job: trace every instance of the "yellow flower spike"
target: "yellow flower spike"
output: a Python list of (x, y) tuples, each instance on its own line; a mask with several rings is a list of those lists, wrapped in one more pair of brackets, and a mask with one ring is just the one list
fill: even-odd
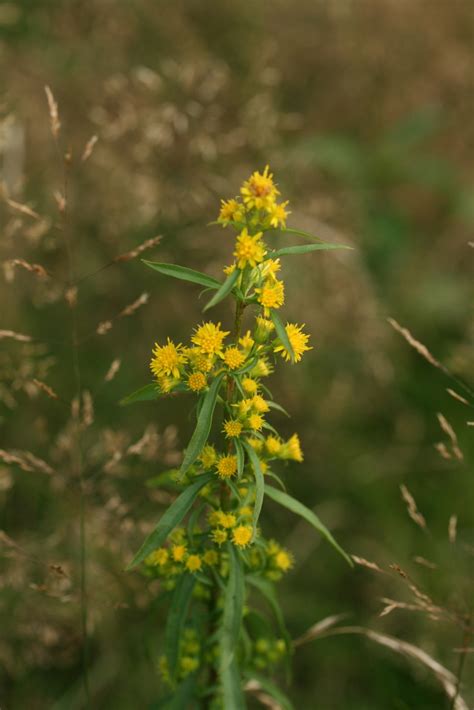
[(288, 460), (293, 460), (299, 462), (303, 462), (303, 455), (298, 435), (295, 432), (289, 440), (282, 445), (280, 453), (280, 458)]
[(223, 331), (220, 329), (221, 323), (216, 324), (211, 322), (207, 322), (198, 327), (194, 335), (192, 336), (191, 341), (199, 348), (201, 352), (210, 355), (217, 354), (221, 354), (222, 350), (223, 341), (230, 331)]
[(264, 418), (260, 414), (254, 413), (248, 417), (247, 421), (249, 428), (255, 431), (259, 431), (262, 429), (264, 422)]
[(238, 369), (244, 363), (245, 359), (245, 355), (236, 347), (231, 346), (227, 348), (223, 355), (223, 359), (227, 366), (232, 370)]
[(171, 375), (178, 380), (181, 374), (180, 369), (182, 365), (186, 363), (187, 359), (186, 354), (182, 352), (184, 347), (181, 344), (175, 345), (168, 337), (166, 346), (159, 346), (156, 342), (153, 351), (153, 356), (150, 364), (150, 368), (154, 375), (158, 378)]
[(265, 316), (269, 316), (271, 308), (279, 309), (284, 303), (284, 282), (276, 280), (275, 281), (269, 280), (260, 288), (256, 288), (255, 291), (257, 294), (257, 300), (263, 307)]
[(276, 437), (271, 435), (267, 437), (265, 442), (265, 446), (267, 453), (271, 456), (278, 456), (281, 450), (282, 446), (282, 442)]
[(182, 562), (186, 556), (187, 550), (186, 546), (181, 544), (173, 545), (173, 546), (171, 550), (172, 557), (175, 562)]
[(270, 408), (268, 404), (262, 396), (258, 395), (254, 395), (251, 400), (252, 404), (252, 408), (258, 413), (263, 413), (268, 412)]
[(240, 525), (233, 529), (232, 536), (232, 540), (235, 545), (242, 548), (246, 547), (250, 542), (252, 538), (253, 531), (251, 526), (247, 525)]
[(185, 566), (189, 571), (194, 572), (199, 571), (202, 567), (202, 561), (200, 556), (196, 554), (191, 554), (186, 561)]
[(245, 377), (242, 381), (242, 387), (245, 392), (246, 393), (252, 395), (256, 394), (258, 390), (258, 383), (253, 379), (249, 377)]
[(214, 466), (217, 461), (217, 453), (213, 445), (207, 444), (203, 448), (199, 457), (199, 460), (202, 464), (205, 469), (208, 469)]
[(215, 529), (211, 531), (211, 535), (210, 535), (213, 541), (220, 546), (221, 545), (227, 541), (228, 537), (227, 531), (225, 530), (219, 529)]
[(257, 233), (256, 235), (250, 236), (247, 229), (245, 227), (237, 238), (234, 254), (237, 260), (237, 265), (239, 269), (243, 269), (248, 265), (254, 268), (255, 266), (263, 261), (266, 254), (265, 245), (261, 242), (262, 232)]
[(234, 221), (241, 222), (244, 218), (244, 210), (243, 205), (239, 203), (236, 199), (233, 198), (228, 200), (221, 200), (221, 206), (219, 215), (217, 221), (225, 227), (231, 222)]
[(214, 550), (210, 549), (211, 550), (206, 550), (206, 551), (203, 556), (203, 560), (206, 565), (213, 566), (219, 563), (219, 557), (218, 553)]
[(293, 557), (289, 551), (281, 549), (274, 557), (274, 561), (277, 568), (284, 572), (286, 572), (293, 566), (294, 562)]
[(224, 423), (224, 428), (223, 430), (228, 438), (238, 437), (241, 433), (243, 428), (241, 422), (234, 420), (229, 420)]
[[(303, 353), (312, 349), (313, 348), (307, 345), (310, 336), (302, 332), (303, 325), (299, 326), (295, 324), (286, 323), (285, 329), (290, 343), (293, 349), (295, 362), (300, 362)], [(291, 356), (281, 343), (274, 347), (274, 352), (277, 353), (279, 352), (286, 361), (291, 361)]]
[(275, 228), (282, 227), (286, 227), (286, 221), (287, 217), (292, 213), (286, 210), (286, 208), (290, 201), (286, 201), (282, 203), (274, 203), (269, 210), (270, 221), (270, 225)]
[(274, 204), (276, 196), (280, 194), (273, 181), (273, 176), (269, 171), (269, 166), (267, 165), (262, 173), (256, 171), (251, 175), (249, 179), (244, 182), (240, 190), (244, 202), (246, 207), (250, 208), (270, 210)]
[(224, 479), (229, 478), (234, 475), (237, 471), (237, 460), (236, 456), (232, 455), (227, 455), (219, 457), (217, 464), (217, 472), (220, 478)]
[(206, 388), (207, 384), (206, 376), (201, 372), (197, 372), (191, 374), (188, 378), (188, 385), (191, 390), (195, 392), (199, 392)]

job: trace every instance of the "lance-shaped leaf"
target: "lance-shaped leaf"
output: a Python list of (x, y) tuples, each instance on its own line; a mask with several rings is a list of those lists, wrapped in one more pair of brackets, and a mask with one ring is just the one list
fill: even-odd
[(179, 654), (179, 645), (185, 625), (189, 605), (196, 580), (195, 576), (188, 573), (184, 573), (178, 579), (173, 595), (167, 618), (165, 633), (165, 651), (171, 676), (175, 679)]
[(245, 584), (244, 575), (241, 558), (233, 546), (227, 542), (227, 549), (229, 556), (229, 575), (224, 595), (224, 606), (222, 620), (222, 625), (220, 629), (220, 671), (222, 675), (229, 667), (232, 663), (239, 640), (241, 630), (245, 591)]
[(327, 528), (323, 524), (315, 513), (300, 502), (288, 494), (273, 487), (273, 486), (265, 485), (265, 493), (276, 502), (304, 519), (317, 530), (321, 533), (321, 534), (346, 560), (353, 567), (353, 562), (347, 553), (341, 548)]
[(277, 335), (286, 350), (290, 356), (291, 359), (294, 363), (294, 353), (293, 348), (289, 340), (288, 335), (284, 326), (279, 316), (275, 310), (271, 309), (270, 312), (272, 321), (274, 324)]
[(157, 383), (150, 383), (127, 396), (120, 400), (120, 405), (126, 405), (138, 402), (145, 401), (149, 401), (154, 400), (158, 398), (160, 394)]
[[(260, 689), (264, 691), (268, 695), (275, 700), (281, 710), (294, 710), (294, 706), (289, 699), (271, 680), (260, 674), (253, 671), (249, 672), (245, 674), (246, 679), (251, 683), (251, 681), (256, 681)], [(250, 684), (250, 690), (252, 687)]]
[(194, 482), (185, 489), (181, 494), (169, 507), (162, 516), (153, 532), (148, 536), (132, 561), (128, 566), (127, 570), (131, 569), (144, 560), (149, 554), (162, 545), (170, 533), (181, 521), (190, 509), (200, 490), (213, 478), (214, 474), (210, 472), (196, 478)]
[(248, 574), (246, 578), (247, 582), (257, 588), (269, 604), (275, 616), (281, 633), (285, 641), (288, 651), (291, 646), (291, 640), (286, 627), (282, 611), (277, 598), (274, 585), (272, 582), (264, 578)]
[(259, 459), (255, 451), (251, 445), (246, 442), (242, 442), (253, 468), (255, 477), (255, 499), (252, 524), (253, 524), (253, 539), (255, 538), (258, 521), (263, 503), (265, 488), (264, 478)]
[(237, 475), (240, 480), (243, 473), (244, 466), (245, 462), (245, 454), (243, 449), (242, 442), (238, 438), (234, 438), (234, 444), (236, 453), (237, 463)]
[(208, 438), (212, 423), (213, 416), (218, 394), (224, 375), (224, 373), (220, 373), (213, 382), (204, 397), (199, 413), (195, 430), (186, 449), (183, 461), (180, 468), (180, 478), (182, 478), (196, 460), (201, 452)]
[(273, 257), (277, 257), (285, 255), (293, 255), (304, 254), (315, 251), (320, 250), (348, 249), (352, 249), (352, 247), (346, 245), (340, 244), (321, 242), (322, 243), (284, 247), (274, 252)]
[(217, 291), (211, 299), (206, 305), (203, 310), (204, 312), (214, 306), (221, 301), (231, 292), (237, 281), (239, 277), (241, 272), (236, 267), (233, 272), (229, 274), (224, 282)]
[(219, 289), (221, 282), (201, 272), (185, 267), (173, 264), (154, 262), (143, 260), (146, 265), (164, 275), (181, 280), (194, 283), (213, 289)]
[(303, 237), (305, 239), (310, 241), (314, 243), (324, 243), (320, 238), (313, 235), (305, 231), (292, 228), (280, 227), (278, 229), (279, 231), (287, 234), (291, 234)]
[(240, 672), (236, 659), (234, 658), (230, 664), (221, 674), (223, 708), (227, 710), (245, 710), (246, 706), (242, 689), (242, 684)]

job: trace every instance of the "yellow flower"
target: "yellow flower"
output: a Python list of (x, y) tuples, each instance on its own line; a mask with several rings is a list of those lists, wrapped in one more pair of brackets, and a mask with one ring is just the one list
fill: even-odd
[(232, 536), (232, 542), (239, 547), (246, 547), (250, 542), (253, 534), (252, 527), (248, 525), (240, 525), (233, 529)]
[(261, 439), (257, 438), (250, 438), (249, 437), (248, 442), (257, 453), (259, 453), (262, 451), (264, 443)]
[(222, 511), (211, 510), (208, 514), (207, 519), (208, 517), (209, 524), (214, 527), (215, 526), (219, 525), (220, 517)]
[[(285, 328), (288, 338), (293, 349), (295, 362), (300, 362), (303, 352), (313, 349), (307, 345), (310, 336), (302, 332), (304, 325), (300, 326), (293, 324), (287, 324)], [(283, 358), (287, 361), (291, 360), (291, 356), (281, 343), (274, 347), (274, 353), (280, 352)]]
[(201, 372), (197, 372), (191, 374), (188, 379), (188, 384), (189, 388), (193, 391), (198, 392), (202, 390), (206, 387), (207, 383), (205, 375)]
[(240, 516), (245, 518), (252, 517), (253, 513), (252, 508), (249, 506), (244, 506), (240, 508), (239, 513)]
[(268, 259), (262, 264), (261, 271), (262, 276), (269, 279), (276, 280), (276, 273), (280, 271), (281, 267), (280, 258), (276, 259)]
[(168, 550), (164, 548), (159, 548), (151, 553), (146, 559), (146, 563), (150, 565), (156, 565), (161, 566), (165, 565), (168, 560), (169, 556)]
[(232, 455), (228, 455), (220, 457), (217, 463), (217, 471), (220, 478), (229, 478), (235, 474), (237, 470), (237, 460), (236, 456)]
[(242, 425), (239, 421), (235, 420), (229, 420), (224, 423), (224, 432), (228, 438), (237, 437), (241, 435), (242, 429)]
[(280, 308), (284, 303), (284, 282), (276, 280), (274, 281), (268, 281), (260, 288), (256, 288), (255, 291), (258, 294), (257, 299), (260, 304), (264, 307), (264, 314), (268, 317), (270, 308)]
[(200, 570), (202, 566), (202, 561), (200, 556), (196, 554), (190, 554), (186, 562), (186, 567), (189, 571), (194, 572)]
[(178, 545), (173, 545), (171, 552), (173, 559), (176, 562), (182, 562), (186, 554), (186, 546), (181, 544), (176, 544)]
[(282, 444), (280, 453), (281, 459), (292, 460), (299, 462), (303, 462), (303, 456), (298, 435), (295, 433), (288, 441)]
[(273, 369), (265, 357), (260, 357), (253, 369), (250, 371), (250, 375), (254, 377), (264, 377), (269, 375), (272, 373)]
[(262, 235), (262, 231), (253, 236), (248, 235), (247, 228), (244, 228), (241, 233), (237, 238), (234, 254), (237, 260), (237, 264), (240, 269), (244, 269), (249, 264), (252, 268), (263, 261), (266, 253), (264, 244), (260, 240)]
[(274, 203), (269, 210), (270, 218), (270, 225), (275, 228), (282, 227), (286, 227), (286, 220), (290, 212), (285, 209), (288, 204), (288, 200), (280, 204)]
[(262, 173), (256, 171), (251, 175), (249, 179), (244, 182), (240, 190), (244, 203), (248, 208), (263, 209), (270, 210), (274, 203), (276, 197), (279, 193), (273, 181), (273, 176), (269, 171), (269, 166), (267, 165)]
[(254, 395), (251, 400), (252, 404), (252, 408), (258, 413), (263, 413), (268, 412), (270, 408), (268, 404), (264, 399), (264, 398), (259, 395)]
[(214, 446), (208, 444), (203, 447), (199, 459), (205, 469), (209, 469), (216, 463), (217, 459), (217, 453)]
[(235, 221), (239, 222), (243, 220), (244, 216), (244, 210), (242, 205), (235, 199), (230, 199), (226, 201), (221, 199), (221, 206), (218, 221), (224, 225), (222, 226), (227, 226), (230, 222)]
[(293, 557), (288, 551), (281, 549), (275, 556), (274, 560), (277, 567), (284, 572), (288, 571), (293, 565)]
[(248, 423), (249, 427), (253, 430), (260, 431), (262, 428), (264, 421), (263, 417), (259, 414), (253, 413), (248, 418)]
[(261, 316), (257, 316), (256, 320), (257, 326), (255, 333), (255, 338), (256, 342), (261, 344), (265, 343), (273, 330), (274, 329), (274, 325), (272, 321)]
[(161, 393), (166, 394), (171, 392), (174, 388), (180, 382), (179, 378), (175, 378), (163, 376), (159, 376), (158, 379), (158, 383)]
[(222, 345), (224, 338), (230, 333), (220, 329), (221, 324), (219, 322), (217, 325), (211, 322), (207, 322), (198, 327), (191, 340), (202, 352), (210, 355), (215, 354), (220, 354), (222, 350)]
[(251, 349), (254, 343), (254, 339), (251, 336), (250, 330), (248, 330), (244, 336), (243, 336), (239, 339), (239, 343), (244, 349), (249, 350)]
[(195, 671), (199, 666), (199, 659), (195, 657), (187, 656), (182, 656), (180, 660), (180, 669), (182, 673), (186, 676)]
[(210, 549), (211, 550), (206, 550), (206, 551), (203, 556), (203, 560), (207, 565), (212, 566), (216, 565), (219, 561), (219, 557), (218, 553), (214, 550)]
[(267, 452), (271, 456), (276, 456), (280, 453), (282, 442), (276, 437), (271, 435), (267, 437), (265, 444)]
[(204, 372), (205, 373), (209, 372), (212, 368), (213, 364), (214, 356), (212, 353), (211, 355), (203, 354), (199, 348), (195, 347), (193, 348), (187, 348), (187, 355), (192, 366), (195, 370)]
[(246, 393), (251, 395), (256, 394), (256, 393), (258, 389), (258, 383), (253, 379), (249, 377), (245, 377), (242, 381), (242, 386), (244, 390)]
[(228, 536), (227, 531), (225, 530), (220, 529), (216, 529), (211, 531), (211, 537), (214, 542), (219, 545), (222, 545), (227, 540)]
[(234, 272), (236, 267), (236, 265), (235, 263), (224, 267), (223, 272), (228, 276)]
[(223, 356), (224, 361), (231, 370), (235, 370), (241, 366), (245, 360), (245, 356), (238, 348), (234, 347), (228, 347), (225, 352)]
[(252, 400), (249, 398), (248, 398), (240, 400), (238, 403), (233, 404), (232, 406), (238, 409), (239, 416), (243, 416), (247, 415), (250, 411), (252, 407)]
[(153, 357), (150, 363), (150, 368), (155, 376), (159, 378), (163, 376), (168, 376), (172, 375), (175, 378), (179, 379), (180, 375), (180, 366), (184, 364), (187, 359), (186, 355), (182, 352), (182, 344), (175, 345), (168, 337), (167, 345), (159, 346), (156, 342), (153, 351)]
[(260, 468), (263, 474), (265, 474), (268, 470), (268, 466), (267, 462), (260, 459), (259, 460)]
[(219, 513), (219, 524), (223, 527), (228, 529), (234, 527), (237, 521), (235, 515), (231, 513), (225, 513), (221, 510)]

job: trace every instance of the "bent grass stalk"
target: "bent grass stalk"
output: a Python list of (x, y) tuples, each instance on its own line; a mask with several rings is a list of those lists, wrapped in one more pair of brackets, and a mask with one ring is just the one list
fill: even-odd
[[(272, 373), (276, 362), (298, 363), (311, 348), (303, 325), (284, 323), (278, 314), (285, 301), (285, 284), (279, 277), (281, 257), (343, 247), (313, 239), (313, 243), (272, 249), (271, 236), (277, 232), (309, 238), (308, 234), (286, 228), (288, 202), (277, 202), (279, 192), (267, 165), (263, 173), (255, 172), (241, 186), (239, 197), (223, 201), (217, 223), (236, 230), (234, 262), (223, 269), (226, 277), (222, 282), (188, 268), (172, 264), (144, 262), (160, 274), (203, 286), (214, 292), (203, 311), (229, 298), (234, 302), (234, 322), (231, 331), (210, 320), (196, 327), (187, 346), (168, 341), (155, 345), (150, 365), (155, 380), (123, 400), (125, 404), (186, 392), (197, 397), (197, 423), (179, 468), (158, 477), (158, 485), (168, 482), (180, 492), (129, 565), (129, 570), (140, 564), (143, 576), (160, 580), (163, 593), (172, 593), (164, 637), (164, 652), (160, 659), (160, 671), (166, 690), (164, 699), (185, 708), (197, 700), (209, 708), (241, 709), (245, 707), (244, 689), (260, 688), (282, 706), (290, 709), (291, 703), (272, 680), (281, 662), (288, 662), (292, 651), (274, 586), (293, 565), (292, 554), (276, 541), (265, 538), (259, 523), (264, 497), (302, 517), (325, 537), (348, 562), (352, 562), (314, 512), (272, 484), (279, 479), (274, 470), (278, 465), (304, 460), (297, 433), (285, 440), (266, 419), (272, 408), (281, 410), (262, 381)], [(273, 614), (265, 615), (253, 603), (252, 591), (260, 593)], [(252, 310), (252, 326), (244, 332), (243, 318), (245, 310)], [(216, 431), (216, 408), (222, 412), (220, 436)]]

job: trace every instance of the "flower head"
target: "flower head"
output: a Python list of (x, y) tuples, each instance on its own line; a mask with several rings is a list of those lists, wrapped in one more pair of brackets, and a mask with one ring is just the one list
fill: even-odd
[(244, 216), (244, 210), (243, 205), (239, 203), (236, 199), (233, 198), (228, 200), (221, 200), (221, 206), (218, 218), (218, 222), (222, 223), (226, 227), (230, 222), (235, 221), (239, 222), (243, 220)]
[(181, 544), (177, 544), (172, 547), (171, 551), (172, 557), (175, 562), (179, 562), (183, 561), (186, 555), (187, 550), (185, 545)]
[(203, 447), (199, 459), (205, 469), (209, 469), (216, 463), (217, 459), (217, 453), (213, 445), (208, 444)]
[(253, 268), (264, 260), (266, 252), (264, 244), (261, 242), (262, 232), (257, 233), (256, 235), (250, 236), (246, 228), (245, 227), (237, 238), (234, 254), (237, 260), (237, 264), (240, 269), (244, 269), (248, 264)]
[(190, 571), (193, 572), (200, 570), (202, 566), (202, 561), (200, 556), (196, 554), (191, 554), (186, 561), (185, 567)]
[(288, 201), (278, 204), (275, 201), (269, 210), (270, 221), (270, 225), (275, 228), (282, 227), (286, 227), (286, 220), (290, 212), (286, 210), (286, 206), (288, 205)]
[(278, 552), (277, 552), (274, 558), (274, 561), (277, 568), (284, 572), (288, 571), (293, 565), (293, 556), (286, 550), (282, 549)]
[(295, 432), (290, 439), (281, 446), (280, 453), (280, 458), (288, 460), (293, 460), (299, 462), (303, 462), (303, 455), (298, 435)]
[(223, 357), (224, 361), (228, 367), (232, 370), (238, 369), (245, 361), (245, 355), (236, 347), (231, 346), (227, 348), (224, 353)]
[(207, 384), (206, 376), (201, 372), (196, 372), (191, 374), (188, 378), (188, 386), (192, 391), (199, 392), (205, 388)]
[(168, 338), (166, 345), (160, 347), (156, 342), (153, 351), (153, 357), (150, 363), (150, 368), (155, 376), (158, 378), (171, 375), (178, 379), (180, 376), (180, 368), (187, 360), (186, 354), (182, 352), (183, 348), (181, 344), (176, 345)]
[(249, 377), (245, 377), (242, 381), (242, 386), (244, 390), (247, 394), (253, 395), (257, 393), (258, 389), (258, 383), (253, 379)]
[(159, 548), (151, 553), (146, 559), (146, 563), (150, 565), (154, 565), (161, 566), (165, 565), (169, 558), (169, 553), (167, 549), (163, 548)]
[(212, 566), (216, 565), (217, 564), (219, 560), (219, 556), (217, 552), (212, 549), (210, 549), (205, 552), (203, 556), (203, 560), (207, 565)]
[(284, 302), (284, 284), (282, 281), (274, 280), (267, 280), (261, 288), (256, 288), (257, 298), (258, 302), (263, 306), (265, 315), (268, 316), (270, 308), (280, 308)]
[(237, 420), (229, 420), (224, 423), (224, 431), (227, 437), (231, 438), (240, 436), (242, 429), (242, 423)]
[(218, 521), (221, 526), (228, 529), (233, 528), (236, 524), (237, 521), (235, 515), (231, 513), (225, 513), (222, 511), (218, 511)]
[(276, 436), (271, 435), (267, 437), (265, 443), (265, 447), (267, 452), (269, 456), (276, 456), (281, 452), (282, 442)]
[(237, 470), (237, 460), (236, 456), (232, 455), (227, 455), (219, 457), (217, 464), (217, 471), (220, 478), (229, 478), (235, 474)]
[(194, 344), (199, 348), (201, 352), (210, 355), (221, 353), (223, 341), (230, 331), (223, 331), (220, 329), (221, 323), (216, 324), (211, 322), (207, 322), (198, 327), (191, 339)]
[(239, 547), (246, 547), (250, 542), (252, 538), (253, 531), (251, 526), (247, 525), (238, 525), (232, 532), (232, 540), (235, 545)]
[(256, 412), (261, 414), (268, 412), (270, 408), (268, 403), (264, 398), (257, 394), (252, 397), (251, 401), (252, 407)]
[(249, 426), (252, 430), (259, 431), (262, 429), (264, 421), (263, 417), (260, 414), (254, 413), (249, 416), (247, 421)]
[[(304, 325), (300, 326), (293, 324), (287, 324), (285, 328), (289, 341), (293, 349), (295, 362), (300, 362), (303, 352), (313, 349), (307, 345), (310, 336), (302, 332)], [(282, 343), (279, 342), (274, 348), (275, 353), (280, 352), (283, 358), (287, 361), (291, 360), (291, 356)]]
[(219, 528), (211, 531), (211, 537), (214, 542), (219, 545), (222, 545), (228, 539), (228, 535), (226, 530), (220, 529)]
[(279, 193), (273, 181), (273, 176), (269, 171), (269, 166), (267, 165), (262, 173), (255, 171), (243, 184), (240, 191), (244, 202), (248, 208), (263, 209), (270, 211), (275, 201), (276, 197)]

